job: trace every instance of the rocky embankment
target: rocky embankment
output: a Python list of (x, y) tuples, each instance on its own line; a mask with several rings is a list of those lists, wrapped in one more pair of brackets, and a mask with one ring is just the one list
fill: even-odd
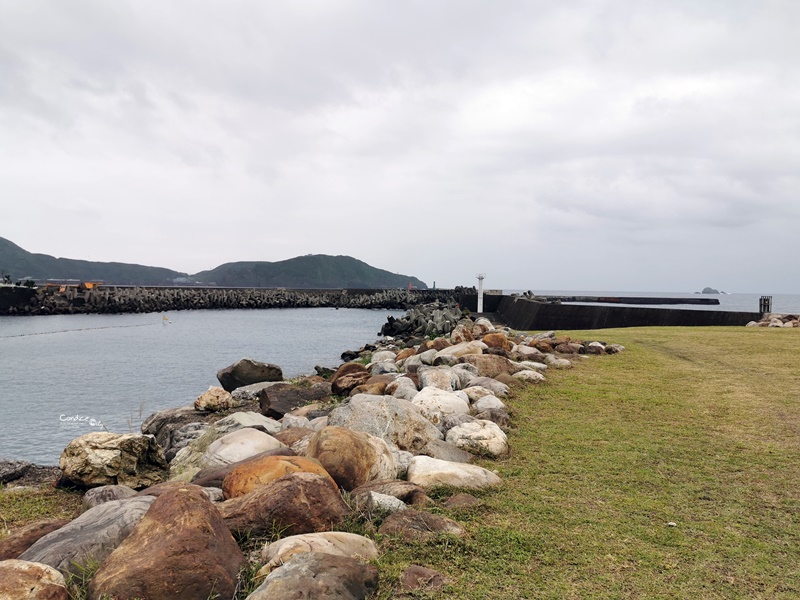
[(215, 309), (313, 308), (318, 307), (353, 308), (406, 309), (411, 306), (433, 302), (455, 302), (463, 288), (447, 290), (406, 290), (398, 289), (376, 290), (313, 290), (200, 288), (102, 287), (97, 289), (83, 290), (69, 288), (62, 292), (55, 289), (40, 289), (37, 294), (16, 304), (0, 305), (0, 314), (11, 315), (39, 315), (97, 313), (108, 314), (162, 312), (182, 310)]
[[(344, 363), (335, 370), (317, 367), (318, 374), (284, 382), (280, 367), (245, 358), (217, 373), (220, 385), (202, 393), (192, 405), (154, 413), (142, 425), (142, 434), (89, 433), (72, 441), (61, 455), (62, 483), (84, 489), (84, 512), (72, 521), (41, 522), (19, 529), (0, 542), (0, 598), (24, 592), (28, 598), (67, 598), (64, 576), (98, 564), (87, 590), (87, 598), (199, 599), (243, 597), (242, 588), (252, 589), (247, 600), (367, 598), (379, 588), (378, 562), (382, 544), (410, 543), (439, 536), (469, 536), (465, 526), (438, 513), (435, 507), (473, 506), (482, 502), (470, 492), (504, 485), (497, 471), (472, 463), (476, 457), (489, 460), (509, 453), (506, 431), (513, 417), (507, 403), (519, 386), (542, 384), (549, 369), (569, 369), (583, 355), (608, 355), (624, 348), (595, 341), (580, 342), (553, 334), (526, 335), (495, 326), (485, 318), (470, 319), (453, 306), (437, 305), (414, 311), (392, 323), (411, 324), (397, 335), (343, 354)], [(418, 565), (410, 566), (392, 593), (399, 598), (416, 588), (446, 587), (449, 576)], [(377, 531), (380, 541), (345, 530)], [(448, 492), (431, 499), (430, 490), (444, 487)]]
[(761, 320), (748, 322), (746, 327), (760, 327), (785, 328), (800, 327), (800, 316), (796, 314), (783, 314), (772, 313), (765, 315)]

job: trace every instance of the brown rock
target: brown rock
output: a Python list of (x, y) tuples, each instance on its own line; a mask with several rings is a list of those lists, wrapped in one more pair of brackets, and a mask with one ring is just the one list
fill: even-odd
[(224, 478), (232, 471), (240, 465), (246, 464), (250, 461), (257, 460), (266, 456), (293, 456), (296, 454), (288, 447), (286, 448), (279, 448), (262, 452), (246, 459), (226, 465), (217, 467), (208, 467), (198, 472), (193, 478), (191, 483), (202, 487), (216, 487), (221, 488)]
[(428, 350), (433, 349), (438, 352), (452, 345), (447, 339), (441, 337), (433, 340), (426, 340), (421, 343), (416, 353), (416, 354), (420, 354)]
[(292, 427), (292, 428), (280, 431), (272, 436), (288, 446), (292, 446), (294, 443), (307, 436), (316, 433), (315, 430), (305, 427)]
[(351, 390), (357, 386), (365, 383), (372, 376), (363, 364), (350, 362), (341, 365), (334, 374), (331, 379), (332, 393), (338, 395), (347, 395)]
[(104, 562), (91, 581), (88, 595), (91, 600), (98, 600), (106, 596), (116, 599), (143, 598), (150, 600), (199, 600), (216, 596), (230, 598), (236, 589), (238, 572), (245, 559), (217, 510), (199, 487), (188, 484), (160, 495), (133, 531)]
[(251, 492), (257, 487), (265, 485), (290, 473), (299, 472), (313, 473), (330, 478), (329, 474), (318, 461), (300, 456), (267, 456), (260, 459), (248, 461), (234, 469), (225, 477), (222, 487), (224, 498), (228, 499), (244, 495)]
[(416, 354), (416, 350), (413, 348), (403, 348), (396, 356), (394, 361), (398, 362)]
[(500, 373), (512, 374), (520, 370), (519, 366), (502, 356), (487, 354), (469, 354), (463, 356), (458, 359), (459, 363), (466, 363), (474, 365), (479, 370), (479, 376), (484, 377), (496, 378)]
[(511, 418), (509, 414), (506, 410), (497, 408), (488, 408), (478, 412), (474, 415), (475, 419), (492, 421), (493, 422), (503, 429), (508, 429), (511, 425)]
[(481, 341), (491, 348), (499, 348), (507, 351), (511, 351), (513, 347), (512, 343), (510, 342), (505, 334), (500, 332), (492, 332), (484, 335)]
[(68, 600), (69, 596), (63, 575), (52, 567), (40, 563), (17, 560), (5, 560), (0, 562), (0, 599), (5, 600)]
[(520, 383), (518, 380), (514, 379), (512, 375), (508, 373), (500, 373), (493, 378), (500, 383), (510, 387), (510, 386), (515, 385)]
[(532, 344), (533, 347), (544, 353), (553, 353), (553, 346), (550, 345), (550, 343), (543, 341), (537, 341)]
[(413, 509), (409, 509), (393, 513), (386, 518), (379, 529), (379, 533), (386, 535), (395, 535), (411, 541), (418, 540), (424, 540), (439, 534), (449, 534), (459, 536), (464, 535), (465, 531), (458, 523), (443, 516)]
[(56, 530), (69, 523), (69, 519), (38, 521), (27, 525), (19, 529), (0, 541), (0, 561), (11, 559), (16, 559), (32, 545), (42, 537)]
[(383, 395), (388, 384), (380, 382), (378, 383), (366, 383), (357, 386), (350, 391), (348, 395), (351, 396), (358, 394)]
[(328, 426), (319, 431), (311, 438), (306, 453), (307, 457), (317, 459), (341, 488), (348, 491), (370, 481), (393, 478), (397, 475), (397, 467), (394, 458), (385, 442), (381, 439), (360, 431), (355, 431), (344, 427)]
[(329, 530), (342, 521), (349, 511), (336, 486), (329, 478), (314, 474), (297, 472), (289, 474), (262, 487), (257, 488), (247, 495), (227, 500), (217, 505), (226, 523), (232, 531), (244, 534), (260, 535), (278, 530), (287, 535), (292, 535)]
[(205, 392), (198, 397), (194, 402), (194, 406), (195, 410), (212, 412), (219, 411), (239, 406), (239, 401), (233, 399), (230, 393), (221, 387), (216, 386), (212, 386)]
[(443, 574), (437, 571), (417, 565), (411, 565), (401, 573), (400, 583), (402, 588), (409, 591), (417, 590), (436, 591), (444, 587), (451, 580)]

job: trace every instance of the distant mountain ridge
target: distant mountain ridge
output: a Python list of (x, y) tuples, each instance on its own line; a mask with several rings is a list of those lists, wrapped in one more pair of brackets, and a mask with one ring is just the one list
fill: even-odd
[(192, 282), (229, 287), (282, 287), (298, 289), (353, 288), (371, 289), (380, 288), (406, 288), (410, 284), (417, 289), (427, 289), (427, 285), (416, 277), (398, 274), (373, 267), (362, 261), (348, 256), (308, 255), (277, 262), (238, 262), (223, 264), (213, 269), (190, 275), (164, 268), (117, 262), (97, 262), (63, 258), (28, 252), (7, 239), (0, 237), (0, 273), (11, 275), (14, 281), (27, 277), (39, 280), (56, 279), (77, 279), (83, 281), (103, 281), (108, 284), (129, 285), (169, 285)]

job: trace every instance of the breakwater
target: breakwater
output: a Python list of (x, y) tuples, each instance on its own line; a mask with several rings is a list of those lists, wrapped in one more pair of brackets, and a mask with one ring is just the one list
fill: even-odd
[[(654, 326), (745, 326), (748, 322), (761, 320), (762, 313), (661, 308), (645, 308), (610, 305), (606, 306), (574, 305), (540, 301), (520, 296), (491, 295), (484, 297), (484, 311), (496, 314), (506, 325), (519, 330), (588, 330), (608, 328)], [(477, 296), (466, 294), (459, 297), (461, 305), (471, 310), (477, 310)]]
[(13, 315), (85, 314), (89, 313), (104, 314), (141, 313), (207, 309), (318, 308), (407, 309), (412, 306), (433, 302), (453, 302), (463, 292), (462, 288), (426, 290), (382, 289), (327, 289), (323, 290), (295, 289), (166, 287), (131, 287), (101, 286), (93, 289), (67, 288), (40, 288), (35, 295), (20, 297), (20, 301), (0, 306), (0, 315)]

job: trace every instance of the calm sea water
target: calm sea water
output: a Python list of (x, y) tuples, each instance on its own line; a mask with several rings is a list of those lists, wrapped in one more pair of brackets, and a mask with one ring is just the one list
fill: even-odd
[(389, 314), (399, 316), (401, 311), (318, 308), (302, 309), (187, 311), (168, 313), (169, 323), (164, 323), (163, 314), (0, 317), (0, 457), (54, 465), (67, 442), (90, 431), (138, 432), (141, 420), (157, 410), (189, 404), (211, 385), (218, 385), (215, 372), (245, 356), (282, 366), (285, 378), (314, 372), (314, 365), (339, 366), (343, 350), (358, 348), (377, 339), (380, 328)]

